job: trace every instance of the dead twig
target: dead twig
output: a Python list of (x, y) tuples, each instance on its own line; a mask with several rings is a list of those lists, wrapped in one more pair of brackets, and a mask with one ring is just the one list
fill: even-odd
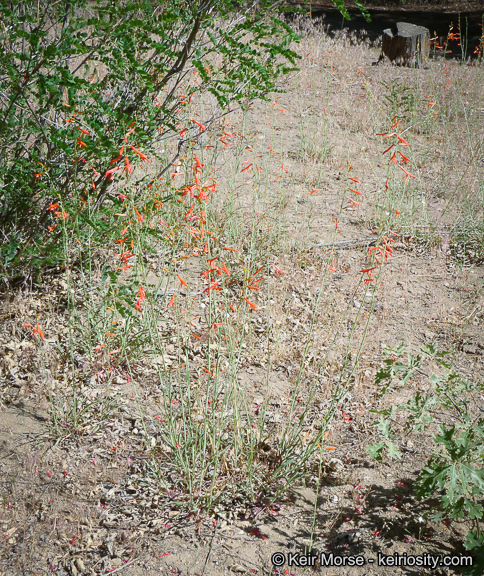
[(200, 576), (204, 576), (207, 565), (213, 548), (214, 539), (216, 534), (217, 529), (217, 525), (215, 525), (214, 528), (210, 544), (208, 553), (207, 554), (203, 569)]
[(358, 239), (351, 239), (328, 243), (321, 243), (310, 245), (309, 248), (321, 247), (323, 248), (340, 247), (344, 248), (356, 244), (371, 244), (377, 242), (377, 237), (373, 236), (374, 237), (369, 237)]
[(102, 576), (109, 576), (124, 569), (125, 568), (134, 563), (137, 558), (135, 558), (125, 564), (113, 570), (107, 572)]

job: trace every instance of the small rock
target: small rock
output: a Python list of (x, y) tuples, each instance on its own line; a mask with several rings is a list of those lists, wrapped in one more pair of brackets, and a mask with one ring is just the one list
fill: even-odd
[(342, 461), (336, 458), (332, 458), (328, 463), (329, 467), (332, 471), (338, 472), (344, 469), (344, 465)]
[(474, 355), (478, 353), (477, 346), (469, 344), (463, 346), (463, 350), (466, 354), (470, 354)]
[(153, 364), (158, 365), (165, 365), (169, 366), (173, 364), (173, 360), (172, 360), (165, 355), (156, 355), (158, 356), (154, 356), (152, 360)]
[(243, 566), (239, 564), (237, 564), (229, 566), (229, 568), (232, 572), (239, 573), (247, 573), (247, 569)]

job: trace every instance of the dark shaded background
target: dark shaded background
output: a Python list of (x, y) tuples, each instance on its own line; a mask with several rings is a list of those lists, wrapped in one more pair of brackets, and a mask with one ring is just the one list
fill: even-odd
[[(480, 43), (483, 31), (484, 11), (484, 0), (439, 0), (421, 0), (402, 4), (400, 0), (391, 0), (376, 2), (365, 2), (372, 19), (371, 23), (366, 21), (357, 8), (351, 8), (352, 2), (346, 2), (351, 17), (350, 21), (345, 20), (330, 0), (316, 0), (310, 3), (291, 0), (286, 4), (294, 6), (298, 5), (311, 10), (313, 18), (324, 16), (324, 23), (329, 26), (329, 33), (333, 35), (339, 31), (346, 29), (349, 33), (356, 32), (374, 42), (381, 36), (384, 29), (389, 28), (398, 21), (402, 21), (427, 27), (430, 31), (431, 38), (436, 37), (440, 39), (439, 45), (444, 43), (452, 25), (454, 26), (453, 32), (459, 32), (459, 22), (465, 57), (476, 57), (473, 53), (475, 48)], [(447, 44), (451, 53), (445, 55), (449, 58), (462, 58), (462, 47), (457, 45), (459, 41), (452, 41)], [(468, 9), (460, 11), (463, 7)]]

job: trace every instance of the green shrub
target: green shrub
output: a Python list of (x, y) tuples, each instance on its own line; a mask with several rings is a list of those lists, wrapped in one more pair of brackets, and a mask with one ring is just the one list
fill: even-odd
[(407, 355), (407, 361), (402, 360), (405, 346), (401, 345), (396, 350), (386, 349), (387, 357), (384, 361), (384, 367), (377, 373), (376, 382), (382, 387), (381, 396), (383, 396), (395, 380), (402, 385), (406, 384), (415, 373), (425, 374), (425, 359), (435, 361), (440, 367), (441, 375), (432, 374), (429, 378), (431, 389), (425, 394), (418, 392), (407, 402), (378, 412), (381, 416), (376, 425), (383, 437), (381, 441), (368, 448), (372, 456), (380, 460), (386, 451), (392, 457), (400, 457), (392, 427), (392, 421), (395, 414), (403, 411), (406, 416), (404, 433), (438, 428), (433, 434), (435, 448), (425, 467), (420, 471), (416, 484), (417, 495), (427, 499), (436, 493), (440, 495), (441, 507), (429, 516), (436, 521), (445, 519), (458, 520), (466, 519), (474, 525), (465, 538), (464, 547), (474, 552), (476, 560), (469, 573), (476, 575), (481, 575), (484, 568), (484, 535), (481, 531), (480, 522), (484, 516), (484, 428), (483, 407), (476, 403), (476, 398), (481, 398), (484, 391), (484, 382), (470, 382), (460, 377), (452, 368), (452, 363), (446, 360), (447, 352), (440, 352), (432, 345), (421, 348), (422, 356)]
[[(276, 90), (276, 79), (293, 68), (297, 56), (287, 46), (296, 37), (289, 27), (270, 13), (273, 2), (261, 1), (257, 12), (232, 13), (235, 3), (228, 0), (169, 1), (159, 4), (146, 0), (48, 2), (44, 0), (35, 3), (0, 0), (2, 19), (0, 31), (0, 230), (2, 237), (0, 264), (3, 274), (12, 267), (58, 261), (62, 252), (58, 222), (62, 221), (68, 230), (72, 230), (74, 221), (102, 245), (116, 232), (112, 214), (122, 208), (124, 195), (135, 201), (150, 183), (162, 177), (186, 147), (194, 145), (203, 133), (227, 111)], [(213, 104), (204, 117), (197, 116), (193, 105), (201, 95), (213, 95)], [(161, 153), (161, 143), (176, 141), (170, 159)], [(150, 175), (140, 165), (150, 166)]]

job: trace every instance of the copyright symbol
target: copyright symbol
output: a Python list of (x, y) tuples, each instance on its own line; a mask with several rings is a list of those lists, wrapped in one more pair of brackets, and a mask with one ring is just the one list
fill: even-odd
[(283, 566), (286, 560), (285, 556), (283, 553), (277, 552), (272, 554), (271, 559), (272, 565), (277, 567), (282, 566)]

